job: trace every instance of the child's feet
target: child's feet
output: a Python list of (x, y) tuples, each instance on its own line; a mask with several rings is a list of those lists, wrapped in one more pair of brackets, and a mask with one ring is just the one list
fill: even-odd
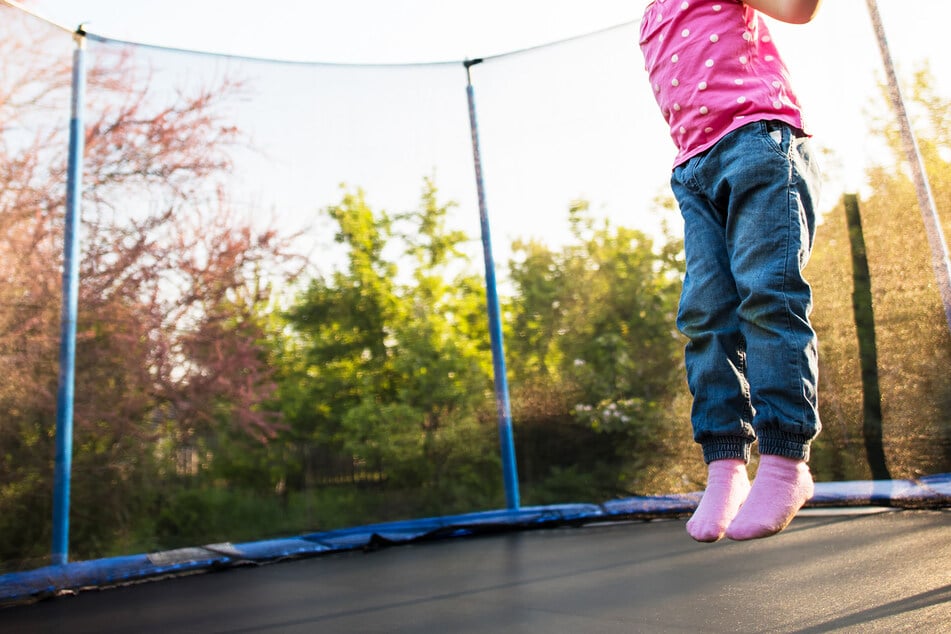
[(783, 530), (790, 522), (806, 501), (811, 498), (814, 492), (813, 478), (805, 461), (772, 455), (762, 455), (752, 487), (745, 503), (726, 531), (727, 537), (734, 540), (747, 540), (771, 536)]
[(687, 524), (687, 531), (693, 539), (702, 542), (715, 542), (722, 538), (731, 522), (750, 491), (750, 485), (744, 460), (738, 459), (715, 460), (708, 465), (708, 477), (707, 486), (697, 509)]

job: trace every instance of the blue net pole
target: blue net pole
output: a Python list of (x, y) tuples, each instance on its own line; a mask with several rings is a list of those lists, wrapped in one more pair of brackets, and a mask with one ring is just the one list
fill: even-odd
[(81, 29), (76, 34), (77, 45), (73, 58), (72, 88), (64, 243), (62, 306), (57, 408), (52, 540), (52, 565), (64, 565), (68, 561), (70, 501), (76, 333), (78, 305), (79, 221), (81, 201), (81, 186), (84, 143), (83, 109), (85, 86), (85, 36)]
[(464, 62), (467, 74), (467, 94), (480, 219), (485, 268), (487, 303), (497, 409), (504, 483), (507, 507), (512, 510), (517, 510), (520, 505), (519, 489), (511, 417), (511, 411), (499, 305), (483, 176), (474, 91), (471, 81), (470, 67), (483, 60), (472, 60)]

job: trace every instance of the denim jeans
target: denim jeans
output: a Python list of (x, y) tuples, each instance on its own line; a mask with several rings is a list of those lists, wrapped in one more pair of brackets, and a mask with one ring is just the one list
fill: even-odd
[(817, 198), (819, 177), (808, 139), (798, 137), (787, 124), (758, 120), (730, 133), (710, 149), (675, 168), (670, 182), (685, 222), (686, 273), (676, 325), (689, 339), (685, 352), (686, 373), (693, 400), (691, 417), (695, 440), (702, 445), (705, 462), (730, 458), (749, 460), (752, 442), (758, 442), (759, 453), (808, 460), (810, 444), (821, 428), (817, 408), (817, 339), (809, 320), (813, 295), (801, 272), (810, 256), (815, 234), (814, 202)]

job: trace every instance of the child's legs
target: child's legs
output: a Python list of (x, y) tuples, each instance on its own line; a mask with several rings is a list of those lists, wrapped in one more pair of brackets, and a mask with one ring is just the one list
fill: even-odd
[[(696, 438), (703, 444), (705, 460), (719, 460), (736, 412), (729, 404), (746, 398), (754, 413), (752, 421), (763, 457), (753, 485), (742, 507), (736, 505), (745, 488), (736, 476), (713, 497), (712, 512), (701, 505), (687, 529), (700, 542), (719, 539), (731, 514), (739, 510), (724, 533), (735, 540), (764, 537), (782, 530), (812, 493), (812, 479), (807, 466), (810, 443), (820, 429), (816, 398), (817, 363), (816, 338), (809, 322), (812, 292), (801, 274), (812, 248), (815, 226), (813, 200), (818, 178), (805, 142), (795, 139), (787, 126), (758, 121), (728, 135), (708, 152), (675, 169), (672, 181), (684, 217), (687, 275), (677, 324), (690, 339), (687, 350), (688, 381), (695, 398), (693, 418)], [(732, 370), (736, 380), (728, 383), (725, 370)], [(719, 422), (703, 418), (712, 414), (723, 416)], [(722, 407), (707, 401), (720, 398)]]
[(790, 127), (760, 120), (733, 132), (711, 149), (674, 170), (672, 186), (684, 217), (687, 272), (677, 325), (689, 338), (686, 357), (688, 380), (694, 399), (693, 421), (696, 439), (703, 445), (706, 461), (729, 457), (722, 449), (753, 440), (751, 421), (763, 453), (808, 460), (809, 444), (820, 429), (816, 405), (817, 358), (815, 333), (810, 326), (811, 290), (801, 274), (810, 253), (815, 229), (813, 201), (819, 178), (804, 140), (794, 138)]
[(731, 201), (737, 204), (727, 233), (733, 274), (740, 297), (739, 312), (740, 329), (746, 342), (748, 363), (747, 372), (755, 415), (753, 421), (761, 453), (808, 461), (810, 443), (820, 429), (817, 407), (817, 342), (809, 318), (812, 306), (811, 289), (801, 274), (811, 251), (815, 228), (813, 201), (816, 173), (803, 142), (792, 137), (790, 128), (783, 126), (777, 130), (782, 133), (781, 141), (775, 144), (776, 153), (760, 159), (755, 169), (737, 173), (731, 191)]
[(737, 313), (740, 301), (730, 267), (724, 222), (720, 214), (697, 189), (691, 173), (695, 163), (691, 161), (674, 171), (671, 183), (685, 222), (686, 272), (677, 320), (678, 327), (689, 339), (685, 352), (686, 375), (693, 400), (691, 416), (695, 441), (702, 445), (705, 462), (729, 459), (748, 461), (754, 436), (751, 424), (753, 416), (746, 373), (746, 353)]

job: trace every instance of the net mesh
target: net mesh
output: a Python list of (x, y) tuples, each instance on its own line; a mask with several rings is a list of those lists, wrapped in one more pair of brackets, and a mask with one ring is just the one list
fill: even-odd
[[(274, 62), (163, 49), (91, 37), (89, 43), (70, 557), (80, 559), (225, 541), (258, 539), (391, 520), (499, 508), (504, 506), (464, 64), (357, 66)], [(666, 188), (673, 152), (645, 79), (634, 23), (558, 44), (486, 59), (470, 68), (478, 116), (487, 201), (498, 270), (522, 503), (536, 505), (701, 490), (705, 470), (690, 435), (681, 339), (673, 324), (683, 265), (679, 216)], [(809, 276), (817, 294), (814, 320), (821, 346), (823, 432), (814, 449), (813, 470), (819, 480), (866, 479), (875, 472), (866, 448), (881, 437), (889, 476), (907, 478), (951, 471), (951, 347), (916, 201), (880, 82), (878, 53), (862, 2), (831, 3), (808, 30), (775, 26), (794, 76), (815, 78), (800, 90), (825, 160), (823, 220)], [(0, 4), (0, 262), (5, 280), (0, 295), (0, 450), (0, 560), (7, 571), (43, 565), (50, 541), (65, 178), (73, 42), (67, 33)], [(916, 37), (904, 38), (910, 13), (896, 0), (881, 7), (920, 140), (944, 227), (951, 212), (951, 104), (939, 20), (917, 25)], [(863, 408), (862, 357), (853, 304), (853, 258), (842, 195), (857, 190), (871, 280), (882, 423)], [(916, 3), (939, 12), (940, 1)]]

